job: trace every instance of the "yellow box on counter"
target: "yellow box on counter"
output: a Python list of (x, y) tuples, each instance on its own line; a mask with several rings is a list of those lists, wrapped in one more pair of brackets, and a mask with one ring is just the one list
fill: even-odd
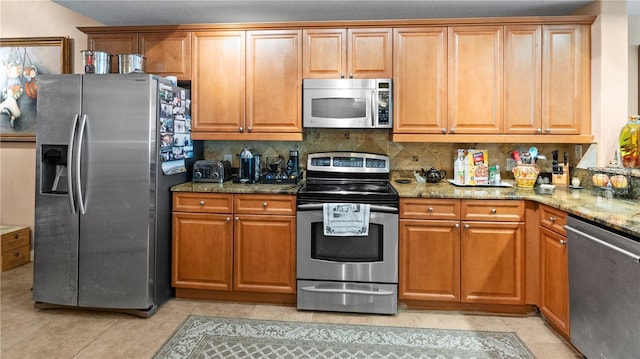
[(5, 225), (0, 226), (1, 239), (0, 248), (1, 248), (0, 267), (3, 272), (30, 262), (30, 252), (31, 248), (30, 243), (30, 228), (25, 226)]
[(467, 157), (469, 165), (469, 183), (464, 183), (470, 185), (484, 185), (489, 184), (489, 167), (488, 150), (469, 149), (467, 153)]

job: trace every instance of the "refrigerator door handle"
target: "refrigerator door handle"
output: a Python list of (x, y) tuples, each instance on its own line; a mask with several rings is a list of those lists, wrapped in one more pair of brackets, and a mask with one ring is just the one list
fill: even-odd
[(74, 199), (73, 188), (73, 176), (72, 172), (74, 155), (74, 151), (75, 137), (77, 130), (77, 125), (79, 117), (79, 114), (76, 114), (73, 121), (70, 132), (68, 149), (67, 154), (67, 175), (68, 193), (68, 197), (72, 213), (75, 214), (77, 213), (76, 207)]
[(83, 198), (81, 178), (81, 163), (82, 145), (84, 141), (84, 132), (86, 127), (87, 121), (87, 116), (88, 115), (84, 114), (80, 123), (79, 128), (77, 148), (76, 152), (75, 161), (75, 171), (77, 198), (79, 210), (80, 214), (85, 214), (86, 212), (85, 204)]

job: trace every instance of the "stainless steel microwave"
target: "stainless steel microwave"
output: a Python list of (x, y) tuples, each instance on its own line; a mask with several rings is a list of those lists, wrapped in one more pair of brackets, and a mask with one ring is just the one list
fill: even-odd
[(393, 128), (392, 79), (303, 79), (303, 127), (312, 128)]

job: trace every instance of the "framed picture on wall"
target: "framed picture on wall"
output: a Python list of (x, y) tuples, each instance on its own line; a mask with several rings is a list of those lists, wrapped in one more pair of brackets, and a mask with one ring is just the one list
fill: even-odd
[(0, 38), (0, 141), (35, 141), (36, 109), (38, 86), (38, 76), (45, 74), (63, 74), (71, 72), (70, 51), (69, 37), (34, 37), (32, 38)]

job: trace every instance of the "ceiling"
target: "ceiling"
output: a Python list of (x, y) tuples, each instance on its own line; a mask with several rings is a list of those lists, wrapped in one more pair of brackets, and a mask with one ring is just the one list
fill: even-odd
[(448, 18), (569, 15), (578, 9), (592, 2), (594, 0), (419, 0), (415, 1), (393, 0), (247, 0), (223, 1), (187, 0), (183, 1), (173, 0), (114, 1), (102, 0), (51, 0), (65, 7), (108, 26), (147, 25), (164, 25), (210, 23), (278, 22), (297, 21), (349, 20)]

